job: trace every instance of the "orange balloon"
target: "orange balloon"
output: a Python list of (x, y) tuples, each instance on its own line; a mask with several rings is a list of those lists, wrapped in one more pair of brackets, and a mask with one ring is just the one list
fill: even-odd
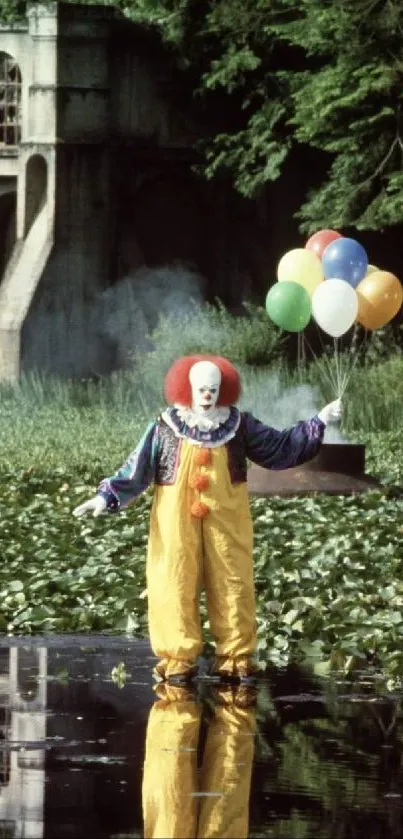
[(388, 324), (398, 312), (403, 302), (403, 288), (397, 277), (389, 272), (377, 270), (368, 275), (357, 285), (356, 290), (359, 306), (357, 320), (365, 329), (374, 330)]

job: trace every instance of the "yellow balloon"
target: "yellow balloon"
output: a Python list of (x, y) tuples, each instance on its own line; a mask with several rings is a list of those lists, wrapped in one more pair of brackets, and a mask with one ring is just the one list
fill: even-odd
[(368, 264), (367, 269), (366, 276), (368, 276), (375, 272), (377, 272), (380, 270), (377, 266), (370, 264)]
[(287, 252), (281, 259), (278, 265), (277, 273), (278, 281), (283, 282), (283, 281), (294, 282), (303, 286), (311, 296), (320, 283), (324, 281), (324, 277), (321, 260), (314, 252), (303, 248), (298, 248)]
[(403, 301), (403, 288), (397, 277), (390, 272), (382, 271), (376, 271), (365, 277), (356, 288), (359, 304), (357, 320), (365, 329), (374, 330), (386, 325), (398, 313)]

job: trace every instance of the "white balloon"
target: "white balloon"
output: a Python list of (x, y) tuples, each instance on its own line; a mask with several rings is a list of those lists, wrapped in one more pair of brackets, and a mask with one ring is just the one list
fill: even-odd
[(356, 320), (358, 312), (358, 298), (355, 290), (347, 281), (337, 278), (331, 278), (320, 284), (315, 290), (312, 296), (312, 313), (314, 318), (323, 331), (335, 338), (341, 337), (349, 330)]

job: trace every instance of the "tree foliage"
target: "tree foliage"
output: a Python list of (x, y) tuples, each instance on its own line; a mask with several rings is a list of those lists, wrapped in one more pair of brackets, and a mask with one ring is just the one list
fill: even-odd
[(23, 0), (0, 0), (0, 24), (8, 24), (16, 22), (24, 17), (26, 6), (26, 2)]
[[(325, 226), (377, 229), (399, 223), (402, 217), (403, 157), (402, 119), (401, 110), (403, 100), (401, 44), (403, 25), (400, 3), (395, 0), (298, 0), (219, 0), (195, 4), (189, 0), (161, 0), (159, 5), (167, 15), (159, 24), (166, 37), (175, 41), (200, 68), (200, 82), (205, 92), (219, 89), (240, 96), (243, 123), (240, 129), (221, 133), (211, 138), (207, 151), (209, 176), (223, 169), (230, 170), (239, 192), (251, 196), (266, 182), (277, 178), (291, 149), (297, 145), (307, 145), (325, 154), (329, 164), (323, 181), (312, 190), (299, 213), (302, 229), (307, 232)], [(193, 26), (193, 38), (189, 41), (188, 33)]]
[[(229, 107), (223, 109), (222, 129), (212, 131), (205, 147), (207, 177), (229, 171), (237, 189), (246, 196), (253, 196), (265, 184), (278, 178), (291, 150), (296, 147), (309, 147), (320, 152), (327, 163), (325, 174), (312, 173), (313, 187), (299, 213), (301, 228), (305, 233), (324, 226), (381, 229), (402, 221), (403, 155), (402, 114), (403, 90), (403, 64), (401, 50), (403, 20), (400, 0), (279, 0), (104, 0), (105, 4), (113, 5), (133, 20), (146, 26), (158, 28), (164, 40), (174, 46), (180, 65), (191, 69), (196, 81), (197, 94), (203, 94), (207, 104), (222, 93)], [(10, 10), (13, 0), (0, 0), (0, 18), (3, 8)], [(236, 120), (225, 120), (225, 114), (236, 108)]]

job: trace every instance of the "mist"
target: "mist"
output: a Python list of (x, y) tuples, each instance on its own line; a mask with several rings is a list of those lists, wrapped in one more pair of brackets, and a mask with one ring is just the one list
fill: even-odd
[[(36, 369), (48, 374), (72, 377), (103, 376), (117, 369), (131, 371), (142, 390), (145, 402), (151, 412), (159, 408), (162, 397), (164, 376), (168, 366), (175, 358), (188, 352), (189, 343), (196, 342), (201, 352), (227, 355), (240, 369), (242, 385), (241, 409), (250, 411), (254, 416), (269, 425), (281, 429), (313, 416), (324, 406), (319, 390), (307, 384), (287, 386), (281, 370), (276, 371), (239, 365), (231, 355), (231, 349), (236, 345), (238, 325), (228, 317), (213, 317), (204, 305), (206, 279), (187, 265), (178, 263), (155, 268), (143, 267), (121, 279), (112, 286), (87, 298), (82, 288), (74, 287), (74, 261), (71, 254), (72, 280), (70, 287), (61, 289), (57, 297), (54, 289), (45, 288), (24, 329), (23, 370)], [(335, 443), (348, 442), (336, 426), (326, 428), (325, 441)], [(150, 336), (161, 318), (170, 318), (159, 346), (154, 334), (152, 344)]]
[(54, 283), (43, 287), (24, 325), (22, 340), (22, 368), (24, 372), (39, 370), (46, 374), (74, 377), (98, 376), (106, 375), (115, 369), (131, 369), (134, 353), (150, 350), (149, 332), (156, 326), (159, 316), (185, 313), (197, 304), (201, 306), (204, 298), (206, 279), (188, 267), (179, 263), (156, 268), (143, 267), (132, 274), (126, 276), (107, 289), (91, 293), (75, 281), (74, 256), (60, 252), (55, 259), (54, 276), (57, 276), (57, 264), (68, 259), (71, 272), (71, 281), (68, 287), (57, 288)]
[(156, 325), (160, 317), (184, 315), (197, 305), (202, 306), (206, 281), (201, 275), (178, 263), (177, 265), (166, 266), (152, 269), (144, 267), (120, 281), (102, 293), (97, 302), (100, 313), (100, 326), (101, 334), (116, 347), (117, 361), (120, 367), (130, 365), (132, 353), (151, 350), (149, 334)]
[[(285, 387), (280, 373), (274, 373), (263, 370), (248, 370), (244, 368), (242, 372), (242, 396), (239, 404), (241, 409), (249, 411), (256, 417), (266, 424), (279, 429), (283, 429), (300, 421), (309, 419), (318, 413), (324, 406), (319, 390), (307, 384), (301, 384)], [(328, 443), (347, 443), (347, 439), (337, 426), (330, 425), (326, 427), (324, 441)]]

